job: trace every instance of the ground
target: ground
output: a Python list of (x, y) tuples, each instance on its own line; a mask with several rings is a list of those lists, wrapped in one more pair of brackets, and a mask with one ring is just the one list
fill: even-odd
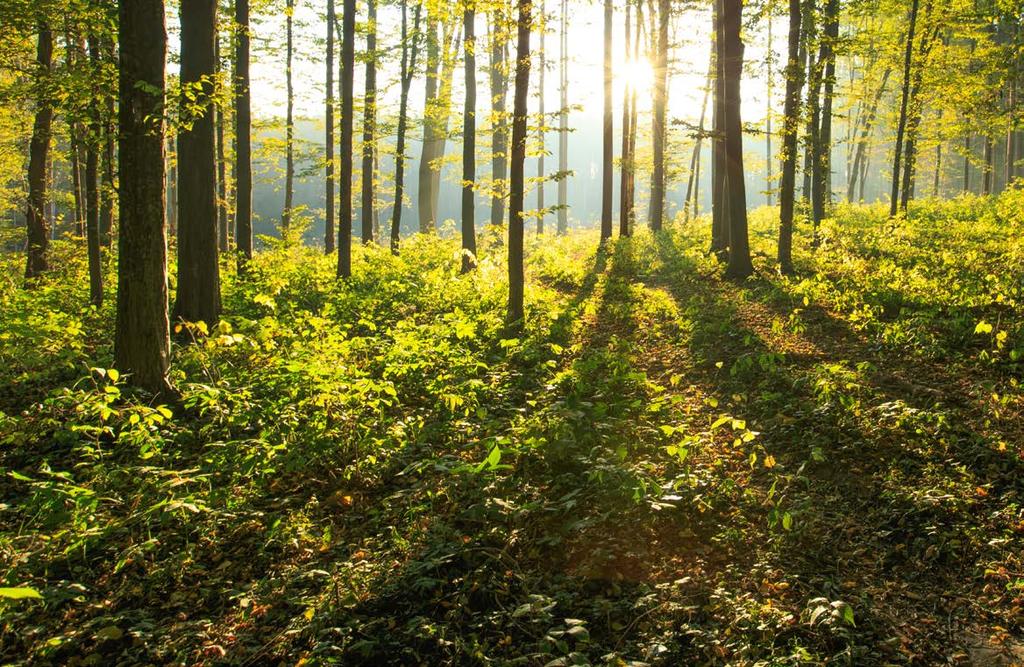
[(225, 321), (216, 327), (193, 325), (178, 330), (173, 379), (184, 395), (180, 404), (162, 405), (134, 392), (110, 366), (111, 308), (87, 309), (79, 246), (60, 244), (60, 276), (30, 292), (18, 288), (18, 257), (4, 257), (0, 347), (0, 585), (34, 587), (43, 599), (0, 601), (0, 658), (16, 664), (928, 664), (1001, 665), (1024, 661), (1024, 447), (1022, 410), (1024, 222), (1017, 192), (998, 198), (919, 203), (908, 220), (889, 221), (878, 207), (840, 207), (812, 253), (806, 223), (799, 227), (796, 277), (779, 277), (773, 267), (774, 220), (767, 210), (754, 214), (755, 277), (742, 283), (724, 281), (718, 260), (706, 255), (707, 221), (679, 223), (656, 237), (645, 232), (600, 247), (590, 232), (529, 244), (527, 326), (518, 332), (505, 328), (502, 246), (483, 238), (480, 271), (464, 277), (453, 241), (416, 237), (397, 258), (371, 248), (360, 251), (351, 283), (337, 283), (330, 259), (300, 248), (279, 247), (262, 254), (251, 278), (225, 277)]

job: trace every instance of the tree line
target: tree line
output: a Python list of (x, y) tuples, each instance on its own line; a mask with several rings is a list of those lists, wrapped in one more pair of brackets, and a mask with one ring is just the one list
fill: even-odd
[[(637, 229), (640, 176), (647, 176), (646, 225), (657, 234), (669, 221), (669, 180), (687, 174), (681, 219), (697, 216), (703, 142), (710, 142), (712, 202), (709, 252), (719, 255), (729, 278), (744, 279), (754, 272), (749, 250), (744, 136), (765, 135), (768, 163), (779, 161), (777, 182), (769, 165), (764, 191), (778, 198), (777, 266), (782, 273), (793, 273), (794, 224), (806, 215), (818, 245), (818, 229), (837, 199), (834, 179), (843, 168), (846, 200), (863, 200), (871, 162), (890, 182), (890, 216), (899, 217), (921, 186), (923, 148), (930, 148), (934, 195), (971, 190), (972, 176), (983, 195), (1011, 185), (1017, 176), (1020, 2), (950, 0), (776, 0), (710, 0), (711, 46), (699, 123), (685, 127), (693, 149), (685, 158), (668, 100), (678, 40), (673, 20), (694, 9), (662, 0), (603, 0), (603, 83), (600, 239), (627, 235)], [(13, 34), (0, 51), (0, 105), (31, 108), (23, 170), (26, 287), (48, 272), (54, 219), (47, 206), (53, 179), (56, 122), (65, 124), (75, 234), (86, 241), (92, 304), (104, 301), (103, 257), (117, 239), (116, 362), (141, 388), (173, 394), (167, 381), (171, 322), (218, 322), (223, 253), (233, 253), (242, 280), (253, 255), (253, 118), (250, 71), (253, 30), (250, 0), (177, 0), (180, 40), (177, 79), (169, 80), (167, 14), (175, 9), (163, 0), (9, 0), (0, 15)], [(461, 133), (461, 232), (463, 272), (473, 271), (477, 261), (477, 194), (489, 194), (489, 223), (506, 234), (509, 292), (507, 319), (511, 328), (524, 321), (524, 239), (528, 219), (544, 234), (546, 217), (556, 215), (556, 234), (568, 233), (568, 150), (572, 5), (562, 0), (556, 10), (528, 0), (397, 0), (398, 34), (379, 34), (377, 0), (324, 0), (322, 18), (324, 82), (323, 248), (335, 258), (339, 280), (352, 277), (352, 237), (400, 252), (412, 83), (418, 75), (425, 81), (416, 213), (419, 232), (434, 233), (447, 139)], [(293, 57), (295, 0), (284, 0), (285, 117), (283, 233), (296, 224), (293, 196), (296, 171)], [(751, 128), (743, 120), (745, 45), (759, 25), (767, 27), (768, 106), (764, 128)], [(613, 84), (622, 56), (650, 62), (649, 162), (640, 162), (637, 88), (627, 81), (619, 115), (620, 144), (616, 160)], [(772, 149), (773, 24), (781, 18), (789, 22), (781, 74), (785, 84), (776, 154)], [(398, 111), (393, 127), (380, 118), (379, 63), (385, 50), (398, 57)], [(549, 68), (548, 32), (558, 33), (558, 128), (547, 126), (543, 80)], [(380, 159), (385, 132), (394, 139), (392, 192), (381, 193)], [(479, 170), (478, 120), (484, 113), (490, 137), (490, 176)], [(169, 303), (167, 234), (174, 225), (177, 278), (173, 305)], [(452, 128), (455, 68), (464, 68), (461, 128)], [(543, 141), (549, 131), (558, 132), (558, 170), (547, 173)], [(962, 157), (962, 188), (951, 185), (949, 152)], [(478, 102), (477, 72), (487, 71), (488, 105)], [(381, 201), (391, 195), (390, 221), (381, 229)], [(556, 204), (546, 206), (545, 183), (557, 183)], [(530, 114), (530, 94), (539, 81), (538, 113)], [(624, 45), (613, 44), (616, 18), (621, 18)], [(356, 61), (363, 65), (363, 91), (355, 91)], [(266, 0), (252, 0), (258, 13), (274, 9)], [(536, 178), (527, 175), (528, 155), (536, 158)], [(486, 35), (477, 34), (478, 17), (486, 19)], [(537, 195), (534, 208), (525, 199), (532, 186)], [(356, 137), (357, 95), (360, 109), (360, 138)], [(619, 211), (612, 210), (618, 175)], [(878, 169), (879, 153), (892, 169)], [(360, 180), (353, 185), (358, 153)]]

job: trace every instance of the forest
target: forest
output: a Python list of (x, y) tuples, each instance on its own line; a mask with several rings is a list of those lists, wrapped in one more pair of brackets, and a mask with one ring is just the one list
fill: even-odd
[(1023, 0), (0, 0), (0, 663), (7, 665), (772, 665), (1024, 665), (1024, 157)]

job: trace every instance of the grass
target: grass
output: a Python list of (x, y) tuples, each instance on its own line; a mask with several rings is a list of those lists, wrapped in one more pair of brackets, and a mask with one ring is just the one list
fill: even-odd
[(480, 272), (461, 277), (457, 247), (446, 239), (414, 238), (397, 259), (373, 248), (360, 250), (350, 284), (335, 282), (332, 261), (311, 250), (283, 246), (261, 254), (251, 281), (225, 277), (225, 322), (211, 331), (189, 326), (174, 354), (174, 381), (184, 392), (182, 405), (155, 406), (109, 371), (112, 309), (88, 310), (81, 247), (58, 243), (58, 273), (31, 293), (17, 288), (21, 256), (0, 258), (0, 586), (33, 586), (43, 600), (0, 600), (0, 657), (14, 663), (353, 664), (997, 664), (1024, 649), (1024, 537), (1021, 366), (1023, 362), (1021, 193), (996, 198), (917, 203), (908, 220), (889, 222), (879, 207), (839, 207), (814, 257), (798, 237), (797, 278), (778, 278), (772, 269), (773, 221), (765, 209), (752, 215), (756, 277), (741, 284), (721, 280), (722, 267), (706, 254), (706, 222), (598, 246), (590, 232), (531, 243), (527, 327), (516, 340), (503, 334), (504, 274), (500, 246), (485, 242)]

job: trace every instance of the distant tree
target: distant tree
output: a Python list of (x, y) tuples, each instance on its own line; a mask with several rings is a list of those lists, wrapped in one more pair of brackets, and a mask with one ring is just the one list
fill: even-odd
[(36, 56), (35, 91), (36, 109), (29, 149), (28, 182), (28, 203), (26, 213), (27, 239), (26, 279), (36, 278), (49, 269), (49, 245), (50, 229), (45, 214), (47, 195), (47, 171), (53, 114), (53, 110), (47, 89), (52, 65), (53, 37), (49, 24), (42, 20), (38, 24)]
[(613, 0), (604, 0), (604, 58), (603, 71), (604, 83), (602, 178), (601, 241), (612, 237), (613, 167), (614, 150), (613, 143), (613, 105), (612, 94), (613, 72)]
[(294, 101), (293, 78), (293, 36), (294, 0), (286, 0), (285, 16), (286, 28), (286, 61), (285, 65), (286, 97), (285, 141), (286, 163), (284, 193), (284, 203), (281, 220), (282, 230), (287, 231), (290, 227), (294, 198), (294, 175), (295, 171), (294, 150)]
[(169, 337), (164, 187), (164, 137), (163, 116), (165, 81), (166, 37), (163, 0), (119, 0), (119, 186), (118, 285), (114, 347), (116, 368), (129, 373), (132, 384), (158, 394), (174, 395), (167, 377), (170, 344)]
[(461, 209), (462, 225), (462, 271), (467, 272), (476, 267), (476, 246), (474, 192), (476, 177), (475, 153), (476, 149), (476, 71), (475, 4), (474, 0), (466, 0), (463, 23), (465, 56), (464, 61), (466, 88), (463, 118), (463, 164)]
[(325, 68), (325, 229), (324, 234), (326, 254), (333, 255), (334, 251), (335, 205), (334, 110), (335, 101), (334, 96), (334, 35), (336, 19), (334, 0), (327, 0)]
[[(89, 125), (85, 143), (86, 148), (85, 190), (86, 196), (85, 227), (87, 243), (88, 266), (90, 283), (90, 303), (99, 307), (103, 300), (103, 270), (101, 258), (101, 247), (99, 213), (99, 144), (102, 134), (101, 108), (97, 100), (89, 109)], [(95, 34), (90, 34), (88, 39), (89, 55), (93, 71), (98, 69), (101, 57), (99, 41)]]
[(409, 91), (414, 74), (419, 42), (420, 22), (422, 4), (418, 3), (415, 10), (413, 31), (411, 37), (408, 30), (408, 0), (402, 0), (401, 9), (402, 14), (401, 27), (400, 100), (396, 137), (395, 170), (395, 190), (390, 233), (390, 247), (393, 254), (398, 254), (403, 203), (406, 135), (408, 118), (407, 116)]
[(374, 183), (376, 156), (376, 59), (377, 21), (376, 0), (367, 0), (367, 26), (366, 45), (367, 49), (364, 80), (363, 121), (361, 184), (361, 234), (363, 243), (371, 243), (374, 239), (375, 204)]
[(235, 0), (235, 27), (236, 31), (233, 86), (236, 153), (235, 158), (235, 241), (238, 252), (238, 265), (240, 273), (244, 271), (245, 265), (253, 256), (251, 130), (250, 48), (249, 0)]
[(351, 274), (351, 248), (353, 217), (352, 202), (353, 134), (354, 85), (355, 29), (356, 0), (344, 0), (343, 5), (342, 30), (341, 74), (340, 81), (341, 94), (340, 165), (337, 274), (339, 278), (348, 278)]
[(779, 189), (780, 215), (780, 227), (777, 258), (780, 271), (785, 275), (793, 272), (792, 255), (792, 245), (795, 199), (796, 162), (798, 146), (797, 139), (800, 116), (800, 95), (803, 84), (803, 67), (799, 60), (802, 10), (801, 0), (789, 0), (789, 15), (788, 50), (786, 74), (786, 89), (783, 114), (782, 149), (782, 170)]
[(567, 0), (561, 0), (560, 29), (560, 102), (559, 127), (559, 165), (557, 231), (560, 236), (568, 232), (568, 226), (568, 126), (569, 111), (568, 90), (568, 5)]
[(490, 77), (492, 131), (491, 152), (492, 180), (491, 223), (494, 227), (504, 225), (505, 205), (507, 193), (508, 149), (508, 122), (506, 109), (508, 89), (508, 64), (509, 20), (506, 0), (497, 0), (490, 15), (489, 51), (490, 55), (489, 69)]
[(651, 185), (651, 195), (649, 223), (652, 230), (659, 231), (663, 226), (665, 214), (666, 174), (665, 161), (667, 132), (668, 74), (669, 26), (671, 7), (670, 0), (658, 0), (658, 24), (656, 58), (654, 73), (652, 126), (653, 162)]
[(900, 188), (900, 176), (902, 164), (902, 155), (904, 138), (911, 87), (911, 72), (913, 49), (919, 6), (919, 0), (912, 0), (909, 16), (903, 67), (903, 80), (894, 153), (892, 181), (890, 204), (890, 217), (894, 217), (898, 211)]

